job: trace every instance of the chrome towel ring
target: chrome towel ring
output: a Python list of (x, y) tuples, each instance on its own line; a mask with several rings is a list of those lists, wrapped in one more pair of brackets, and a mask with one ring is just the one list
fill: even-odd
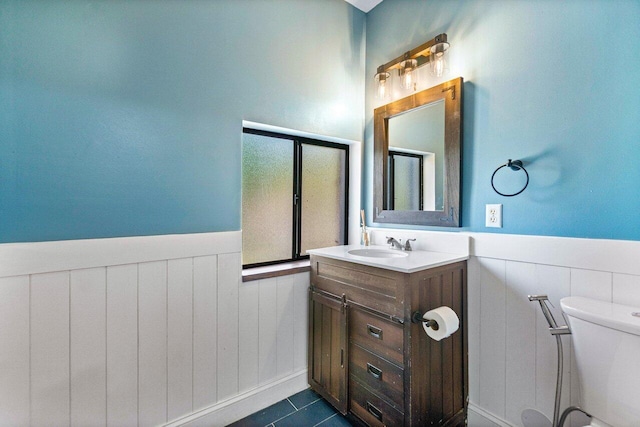
[[(515, 196), (523, 192), (527, 187), (529, 183), (529, 175), (525, 168), (524, 168), (522, 160), (513, 160), (509, 159), (507, 163), (500, 166), (493, 172), (491, 179), (491, 183), (492, 187), (497, 194), (507, 197)], [(526, 178), (526, 182), (523, 188), (519, 191), (515, 193), (511, 194), (506, 194), (501, 192), (497, 190), (494, 184), (494, 178), (497, 172), (504, 167), (509, 167), (511, 170), (516, 171), (521, 170), (525, 172)]]

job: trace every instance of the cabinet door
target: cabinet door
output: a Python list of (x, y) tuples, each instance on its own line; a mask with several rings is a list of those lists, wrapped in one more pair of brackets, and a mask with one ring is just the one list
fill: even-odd
[(348, 364), (347, 351), (347, 307), (345, 301), (319, 292), (310, 291), (309, 322), (309, 383), (312, 389), (321, 395), (337, 409), (345, 415), (347, 411), (347, 368)]

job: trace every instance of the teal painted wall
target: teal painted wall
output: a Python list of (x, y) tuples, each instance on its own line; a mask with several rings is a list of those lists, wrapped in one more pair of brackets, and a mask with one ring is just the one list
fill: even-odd
[[(447, 78), (464, 77), (464, 121), (462, 230), (519, 234), (640, 240), (640, 26), (640, 2), (636, 0), (468, 0), (427, 1), (411, 0), (385, 0), (367, 14), (365, 163), (363, 203), (372, 212), (371, 181), (373, 133), (372, 112), (380, 103), (374, 97), (373, 77), (376, 67), (443, 32), (447, 33), (451, 44), (450, 73)], [(525, 192), (513, 198), (500, 197), (491, 189), (490, 180), (492, 172), (509, 159), (523, 159), (532, 180)], [(503, 203), (503, 229), (491, 229), (483, 227), (486, 203)], [(520, 178), (514, 174), (499, 178), (504, 192), (510, 191)], [(422, 89), (437, 84), (447, 79), (426, 78), (422, 83)]]
[(236, 230), (241, 228), (241, 133), (242, 119), (361, 141), (364, 115), (364, 80), (365, 14), (341, 0), (215, 0), (41, 1), (0, 1), (0, 242), (17, 242)]
[[(510, 233), (640, 240), (640, 166), (640, 55), (640, 3), (636, 0), (487, 0), (461, 1), (386, 0), (366, 15), (340, 0), (226, 0), (36, 1), (0, 1), (0, 242), (33, 241), (234, 230), (240, 229), (240, 164), (242, 119), (356, 140), (365, 137), (363, 202), (371, 213), (372, 112), (375, 105), (372, 77), (377, 66), (444, 31), (452, 43), (450, 77), (465, 77), (463, 172), (463, 230)], [(490, 189), (489, 176), (508, 158), (523, 158), (532, 177), (528, 190), (514, 198), (501, 198)], [(484, 204), (504, 203), (504, 229), (484, 229)], [(421, 84), (425, 88), (443, 81), (427, 77)]]

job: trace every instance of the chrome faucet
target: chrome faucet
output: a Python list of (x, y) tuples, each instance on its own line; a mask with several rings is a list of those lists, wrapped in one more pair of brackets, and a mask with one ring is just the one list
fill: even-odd
[(404, 248), (401, 243), (394, 238), (392, 237), (386, 237), (387, 241), (387, 244), (391, 244), (394, 247), (400, 250), (404, 250)]
[(412, 251), (412, 247), (411, 246), (410, 241), (416, 241), (415, 237), (414, 239), (407, 239), (405, 243), (404, 250), (407, 251)]
[(393, 247), (403, 251), (412, 251), (411, 244), (410, 246), (410, 241), (414, 241), (417, 239), (407, 239), (404, 246), (402, 245), (401, 240), (399, 241), (392, 237), (390, 237), (386, 236), (387, 242), (387, 244), (391, 244)]

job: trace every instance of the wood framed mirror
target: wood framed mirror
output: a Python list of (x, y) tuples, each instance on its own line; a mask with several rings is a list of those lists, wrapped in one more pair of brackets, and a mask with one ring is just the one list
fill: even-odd
[(374, 222), (383, 223), (453, 227), (460, 227), (461, 136), (462, 132), (462, 93), (463, 79), (460, 77), (374, 109)]

